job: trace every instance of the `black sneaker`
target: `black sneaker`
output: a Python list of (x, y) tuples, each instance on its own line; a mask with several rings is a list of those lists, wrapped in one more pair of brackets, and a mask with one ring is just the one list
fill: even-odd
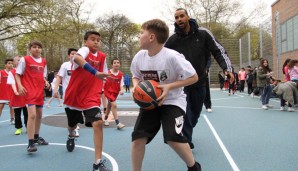
[(27, 150), (27, 152), (32, 153), (37, 151), (37, 149), (33, 143), (32, 145), (28, 145)]
[(37, 139), (34, 139), (34, 143), (36, 143), (40, 145), (48, 145), (48, 142), (43, 139), (42, 137), (38, 137)]
[(105, 167), (104, 163), (107, 161), (105, 160), (104, 159), (101, 163), (97, 164), (93, 164), (93, 171), (112, 171), (106, 167)]
[(74, 150), (75, 146), (75, 141), (74, 143), (75, 137), (68, 137), (68, 139), (66, 143), (66, 145), (68, 152), (72, 152)]
[(189, 170), (187, 171), (201, 171), (201, 165), (197, 162), (194, 163), (196, 164), (192, 167), (187, 169)]

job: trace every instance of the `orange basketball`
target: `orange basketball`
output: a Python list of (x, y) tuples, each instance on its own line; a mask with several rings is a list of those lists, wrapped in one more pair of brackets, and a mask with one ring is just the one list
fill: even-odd
[(150, 80), (146, 80), (141, 82), (135, 87), (133, 95), (134, 100), (141, 108), (149, 110), (153, 109), (158, 106), (158, 103), (156, 99), (162, 94), (162, 90), (156, 87), (158, 85), (159, 85), (156, 81)]

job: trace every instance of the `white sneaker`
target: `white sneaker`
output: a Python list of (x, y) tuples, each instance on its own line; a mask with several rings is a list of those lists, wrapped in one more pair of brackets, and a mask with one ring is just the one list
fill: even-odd
[(285, 107), (281, 106), (283, 107), (280, 107), (280, 111), (285, 111)]
[(211, 107), (210, 109), (209, 107), (207, 110), (208, 113), (211, 113), (212, 111)]
[(11, 125), (15, 125), (15, 120), (16, 119), (12, 118), (10, 120)]
[(288, 107), (288, 112), (294, 112), (296, 110), (292, 107)]
[(263, 104), (262, 109), (267, 110), (268, 110), (268, 108), (265, 104), (264, 106)]
[(105, 119), (104, 124), (105, 126), (109, 126), (109, 122), (106, 120)]
[(125, 125), (121, 123), (120, 123), (118, 124), (117, 125), (117, 129), (121, 129), (125, 127)]
[(64, 105), (60, 104), (59, 103), (58, 107), (62, 107)]
[(269, 108), (273, 108), (273, 106), (268, 104), (265, 105)]
[(254, 97), (254, 93), (251, 93), (250, 95), (253, 99)]
[(47, 104), (46, 107), (49, 108), (50, 108), (50, 105)]

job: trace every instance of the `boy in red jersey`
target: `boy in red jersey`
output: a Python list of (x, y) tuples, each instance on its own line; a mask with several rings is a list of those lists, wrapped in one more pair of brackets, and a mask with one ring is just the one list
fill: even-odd
[(20, 61), (16, 70), (16, 80), (19, 90), (19, 94), (24, 97), (28, 112), (27, 130), (29, 142), (28, 143), (27, 152), (31, 153), (38, 151), (34, 144), (36, 143), (40, 145), (48, 145), (48, 142), (43, 139), (39, 134), (41, 124), (42, 114), (42, 110), (44, 102), (44, 87), (49, 88), (49, 84), (46, 80), (47, 68), (45, 59), (41, 56), (42, 48), (42, 44), (37, 41), (32, 41), (29, 45), (29, 51), (31, 55), (22, 57)]
[[(23, 109), (24, 120), (24, 124), (26, 128), (27, 126), (28, 114), (25, 102), (24, 96), (20, 96), (18, 92), (18, 89), (16, 85), (15, 78), (16, 73), (16, 69), (12, 69), (9, 73), (8, 77), (7, 84), (11, 85), (12, 89), (11, 95), (10, 98), (10, 107), (12, 107), (14, 111), (15, 115), (15, 129), (16, 127), (15, 135), (20, 135), (22, 132), (22, 124), (21, 113)], [(20, 60), (21, 56), (15, 56), (13, 60), (15, 66), (17, 67)]]
[(112, 69), (109, 70), (109, 73), (111, 73), (111, 77), (110, 77), (106, 79), (106, 83), (104, 85), (104, 94), (108, 100), (107, 111), (105, 117), (104, 125), (108, 126), (109, 124), (109, 122), (107, 121), (110, 111), (112, 111), (117, 127), (117, 129), (121, 129), (125, 127), (125, 125), (119, 122), (117, 111), (117, 106), (116, 101), (118, 94), (123, 95), (124, 93), (124, 88), (123, 73), (119, 70), (120, 66), (120, 60), (118, 59), (114, 59), (111, 61)]
[[(5, 62), (5, 69), (1, 70), (0, 71), (0, 91), (1, 89), (0, 98), (0, 116), (1, 116), (4, 106), (7, 103), (9, 103), (9, 101), (11, 93), (11, 86), (7, 85), (7, 80), (9, 72), (13, 69), (13, 59), (6, 59)], [(10, 108), (10, 112), (11, 120), (10, 119), (11, 124), (14, 124), (14, 113), (12, 109), (13, 108)]]
[(72, 74), (71, 75), (70, 81), (65, 93), (65, 99), (64, 103), (67, 107), (65, 109), (68, 121), (68, 128), (69, 134), (68, 139), (66, 145), (68, 151), (71, 152), (75, 149), (75, 145), (74, 141), (75, 137), (74, 131), (78, 123), (84, 123), (82, 112), (83, 112), (85, 119), (85, 125), (88, 127), (93, 127), (94, 133), (93, 135), (95, 151), (95, 161), (93, 165), (93, 170), (108, 171), (110, 170), (104, 166), (105, 160), (102, 160), (102, 153), (103, 131), (103, 122), (102, 115), (100, 109), (100, 95), (102, 91), (103, 81), (104, 78), (109, 76), (106, 61), (106, 55), (98, 50), (100, 45), (100, 33), (93, 31), (88, 31), (84, 36), (84, 47), (80, 48), (77, 53), (73, 58)]

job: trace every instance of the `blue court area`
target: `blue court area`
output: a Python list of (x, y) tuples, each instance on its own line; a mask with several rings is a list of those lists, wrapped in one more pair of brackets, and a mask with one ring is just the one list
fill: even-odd
[[(213, 108), (213, 113), (208, 113), (203, 109), (199, 122), (194, 131), (194, 141), (195, 147), (193, 150), (194, 157), (201, 163), (203, 171), (230, 171), (234, 170), (253, 171), (291, 171), (298, 170), (297, 153), (298, 155), (298, 111), (292, 112), (280, 111), (279, 99), (271, 99), (270, 102), (275, 108), (267, 110), (261, 109), (261, 103), (258, 97), (253, 98), (244, 93), (237, 93), (234, 95), (228, 96), (227, 92), (214, 89), (211, 93)], [(24, 133), (18, 136), (14, 135), (15, 129), (13, 125), (10, 126), (8, 105), (6, 106), (0, 119), (0, 153), (1, 157), (0, 170), (7, 171), (17, 171), (21, 170), (40, 171), (91, 171), (94, 158), (93, 150), (93, 129), (81, 127), (80, 132), (80, 137), (75, 141), (76, 147), (73, 152), (67, 152), (65, 145), (67, 137), (66, 118), (63, 108), (58, 107), (57, 101), (53, 100), (50, 108), (44, 108), (44, 115), (40, 135), (51, 143), (47, 146), (37, 146), (38, 150), (35, 154), (28, 154), (26, 150), (27, 144), (27, 135)], [(112, 120), (109, 127), (104, 127), (104, 140), (103, 155), (107, 166), (115, 171), (131, 171), (131, 159), (130, 154), (131, 134), (137, 113), (137, 107), (131, 99), (129, 92), (123, 96), (119, 96), (118, 104), (120, 119), (127, 126), (122, 130), (117, 130)], [(163, 143), (162, 132), (161, 130), (156, 138), (146, 147), (146, 152), (143, 164), (143, 171), (182, 171), (187, 170), (183, 162), (167, 145)]]

